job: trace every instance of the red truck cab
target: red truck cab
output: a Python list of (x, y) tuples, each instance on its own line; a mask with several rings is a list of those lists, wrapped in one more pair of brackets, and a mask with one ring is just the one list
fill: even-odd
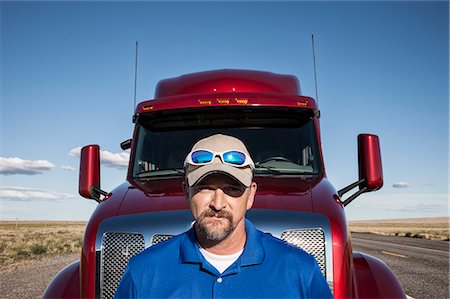
[[(406, 298), (396, 277), (382, 261), (361, 253), (353, 252), (344, 207), (360, 194), (381, 188), (383, 184), (380, 150), (377, 135), (364, 134), (358, 135), (359, 180), (338, 192), (327, 178), (322, 153), (320, 134), (320, 113), (314, 99), (302, 95), (297, 77), (266, 72), (239, 70), (218, 70), (190, 74), (160, 81), (157, 86), (154, 99), (138, 104), (133, 120), (136, 125), (132, 139), (121, 144), (123, 149), (131, 148), (127, 181), (110, 192), (102, 191), (100, 185), (100, 159), (98, 145), (90, 145), (82, 148), (80, 174), (80, 195), (97, 200), (99, 204), (89, 221), (85, 231), (81, 260), (63, 269), (46, 289), (43, 298), (112, 298), (129, 259), (146, 248), (189, 229), (193, 219), (182, 189), (184, 158), (194, 143), (204, 137), (219, 133), (235, 136), (244, 141), (256, 165), (255, 177), (258, 187), (254, 205), (247, 216), (259, 229), (300, 247), (315, 257), (335, 298)], [(357, 192), (344, 201), (343, 194), (354, 188), (358, 188)]]

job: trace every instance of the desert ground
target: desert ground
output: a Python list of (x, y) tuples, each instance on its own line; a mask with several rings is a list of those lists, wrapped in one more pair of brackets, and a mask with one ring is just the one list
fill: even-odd
[(6, 299), (21, 298), (41, 298), (46, 287), (54, 276), (63, 268), (70, 263), (80, 259), (82, 241), (86, 222), (60, 221), (17, 221), (0, 221), (0, 298)]
[(53, 256), (61, 254), (81, 252), (82, 240), (86, 222), (60, 221), (0, 221), (0, 263), (2, 271), (33, 260), (38, 260), (46, 256)]

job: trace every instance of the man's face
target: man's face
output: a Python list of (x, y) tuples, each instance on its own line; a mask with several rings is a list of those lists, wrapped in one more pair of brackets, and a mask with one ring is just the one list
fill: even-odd
[(243, 223), (246, 211), (251, 208), (256, 190), (256, 183), (252, 183), (251, 187), (246, 187), (242, 185), (234, 179), (224, 174), (211, 174), (203, 179), (192, 187), (188, 188), (187, 193), (189, 199), (192, 212), (195, 219), (195, 229), (208, 240), (212, 241), (219, 242), (227, 238), (240, 225), (241, 229), (244, 229)]

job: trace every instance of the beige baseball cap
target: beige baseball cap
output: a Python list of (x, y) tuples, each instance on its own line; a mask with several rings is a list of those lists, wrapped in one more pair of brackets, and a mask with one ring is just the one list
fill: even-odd
[[(246, 147), (242, 141), (234, 137), (221, 134), (216, 134), (198, 141), (194, 146), (186, 158), (184, 163), (185, 169), (185, 173), (189, 186), (192, 186), (205, 177), (214, 173), (222, 173), (231, 176), (248, 188), (252, 184), (254, 164)], [(214, 157), (212, 162), (204, 165), (195, 165), (191, 164), (189, 157), (193, 152), (199, 150), (206, 150), (215, 153), (223, 153), (229, 151), (238, 151), (244, 153), (246, 156), (246, 162), (243, 166), (227, 164), (223, 163), (222, 159), (219, 154)]]

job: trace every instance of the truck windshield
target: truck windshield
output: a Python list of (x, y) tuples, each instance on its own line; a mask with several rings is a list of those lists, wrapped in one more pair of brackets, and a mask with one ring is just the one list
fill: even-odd
[(315, 127), (311, 111), (298, 109), (278, 109), (261, 107), (249, 109), (214, 109), (210, 109), (164, 112), (157, 112), (139, 116), (134, 151), (132, 176), (136, 179), (145, 179), (166, 176), (183, 176), (183, 165), (185, 157), (195, 143), (202, 138), (218, 133), (234, 136), (242, 140), (246, 145), (256, 165), (255, 175), (316, 175), (321, 173), (321, 161)]

